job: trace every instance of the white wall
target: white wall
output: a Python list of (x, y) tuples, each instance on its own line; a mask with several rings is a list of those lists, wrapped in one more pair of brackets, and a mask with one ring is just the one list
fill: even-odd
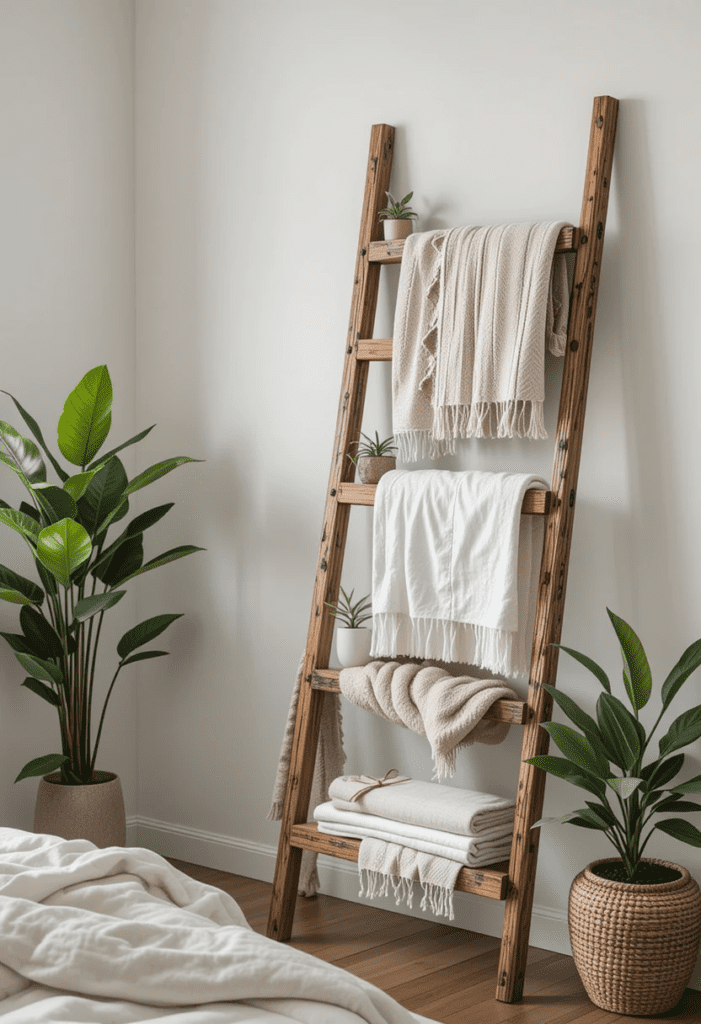
[[(0, 0), (0, 388), (14, 395), (41, 425), (45, 438), (56, 454), (56, 426), (66, 397), (90, 367), (107, 362), (115, 391), (112, 434), (116, 444), (134, 434), (133, 7), (127, 0)], [(33, 757), (60, 750), (58, 722), (52, 709), (20, 685), (25, 675), (4, 641), (0, 647), (0, 822), (31, 829), (37, 780), (12, 783), (22, 766)], [(136, 811), (136, 755), (134, 683), (124, 679), (105, 728), (99, 765), (120, 772), (129, 813)], [(113, 640), (134, 622), (135, 605), (128, 597), (105, 624), (102, 684), (114, 670)], [(0, 539), (0, 563), (34, 578), (21, 538), (4, 527)], [(0, 466), (0, 496), (17, 506), (24, 496), (12, 472)], [(0, 601), (0, 632), (18, 632), (18, 607)], [(0, 394), (0, 418), (28, 432), (9, 397)]]
[[(17, 276), (3, 336), (39, 345), (62, 399), (89, 357), (108, 360), (125, 398), (136, 379), (134, 423), (159, 425), (143, 446), (139, 468), (173, 453), (205, 458), (156, 483), (138, 507), (177, 500), (149, 554), (189, 541), (208, 549), (142, 579), (135, 605), (140, 619), (162, 610), (186, 613), (166, 634), (172, 658), (138, 667), (138, 809), (133, 836), (165, 852), (260, 877), (271, 877), (278, 828), (265, 819), (294, 671), (305, 639), (338, 396), (370, 124), (383, 121), (398, 127), (393, 192), (413, 190), (422, 228), (509, 219), (579, 217), (592, 96), (607, 93), (622, 100), (563, 642), (593, 655), (618, 677), (616, 645), (605, 614), (606, 604), (633, 623), (647, 645), (658, 683), (699, 630), (701, 540), (695, 525), (701, 487), (695, 465), (701, 426), (695, 241), (700, 228), (698, 119), (701, 85), (695, 70), (701, 10), (689, 2), (513, 0), (311, 2), (200, 0), (138, 0), (136, 11), (136, 363), (131, 362), (129, 4), (0, 3), (4, 23), (23, 29), (0, 65), (13, 99), (2, 107), (14, 140), (2, 189), (11, 242), (3, 238), (3, 270)], [(532, 940), (543, 947), (566, 948), (565, 902), (573, 873), (606, 849), (591, 833), (567, 827), (542, 836)], [(428, 778), (431, 765), (422, 741), (347, 709), (348, 767), (377, 773), (393, 765)], [(515, 731), (501, 748), (466, 751), (454, 782), (512, 794), (521, 739)], [(2, 757), (6, 818), (22, 826), (30, 813), (7, 779), (40, 715), (2, 685), (0, 696), (10, 731)], [(467, 443), (450, 466), (500, 465), (550, 473), (551, 446)], [(370, 512), (355, 510), (344, 584), (368, 587)], [(390, 431), (388, 366), (373, 366), (364, 427)], [(459, 923), (498, 934), (502, 909), (491, 901), (460, 897)], [(563, 657), (559, 684), (592, 709), (598, 685)], [(660, 837), (648, 852), (684, 862), (701, 881), (700, 851)], [(325, 889), (354, 897), (352, 868), (333, 861), (324, 874)], [(576, 807), (577, 791), (554, 780), (547, 783), (546, 814)], [(376, 335), (390, 336), (395, 268), (382, 287)], [(23, 348), (17, 355), (17, 394), (32, 393), (35, 361)], [(123, 719), (115, 764), (134, 778), (128, 723)], [(67, 141), (33, 93), (48, 94), (73, 128)], [(50, 202), (55, 162), (79, 164)], [(701, 702), (700, 677), (683, 690), (678, 710)], [(40, 396), (54, 420), (61, 407), (47, 378)], [(698, 743), (686, 758), (688, 776), (701, 771)], [(36, 254), (48, 285), (36, 295)]]

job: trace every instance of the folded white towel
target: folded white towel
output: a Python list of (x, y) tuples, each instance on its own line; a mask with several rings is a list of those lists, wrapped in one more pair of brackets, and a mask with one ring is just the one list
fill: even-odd
[(545, 344), (555, 355), (563, 355), (566, 338), (570, 282), (566, 257), (553, 258), (557, 238), (564, 222), (523, 225), (514, 224), (435, 231), (408, 237), (404, 248), (394, 323), (393, 392), (393, 430), (402, 462), (453, 451), (456, 437), (546, 437), (543, 418)]
[(367, 787), (367, 783), (354, 781), (355, 777), (346, 775), (335, 778), (329, 787), (329, 794), (335, 808), (356, 814), (376, 815), (404, 823), (469, 837), (488, 838), (503, 837), (505, 828), (511, 832), (515, 810), (515, 802), (498, 796), (420, 780), (410, 779), (394, 785), (379, 786), (366, 792), (359, 799), (352, 801), (353, 796)]
[(505, 826), (500, 836), (492, 835), (487, 838), (468, 837), (394, 821), (377, 815), (360, 814), (337, 810), (329, 800), (315, 808), (314, 817), (321, 833), (354, 838), (375, 838), (448, 859), (470, 867), (478, 867), (494, 863), (509, 857), (511, 846), (512, 825)]
[(373, 641), (372, 656), (404, 655), (471, 664), (507, 676), (528, 674), (544, 523), (542, 516), (521, 516), (521, 506), (526, 489), (548, 487), (544, 479), (528, 474), (397, 470), (384, 474), (377, 487), (374, 509), (373, 578)]

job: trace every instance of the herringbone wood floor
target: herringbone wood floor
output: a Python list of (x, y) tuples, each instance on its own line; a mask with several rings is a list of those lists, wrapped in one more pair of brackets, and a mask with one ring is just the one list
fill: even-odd
[[(336, 964), (384, 989), (408, 1009), (445, 1024), (621, 1024), (663, 1019), (701, 1024), (701, 992), (688, 990), (676, 1010), (663, 1018), (623, 1016), (600, 1010), (588, 1000), (570, 957), (531, 947), (523, 1001), (518, 1004), (505, 1004), (494, 1000), (498, 958), (499, 940), (474, 933), (360, 904), (321, 895), (311, 899), (299, 898), (291, 945)], [(175, 860), (173, 865), (195, 878), (225, 890), (236, 899), (254, 929), (264, 934), (270, 898), (271, 884)]]

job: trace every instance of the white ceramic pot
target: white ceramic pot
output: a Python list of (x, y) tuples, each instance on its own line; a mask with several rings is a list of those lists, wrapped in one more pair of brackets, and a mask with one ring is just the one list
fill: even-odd
[(343, 667), (357, 667), (367, 664), (370, 660), (370, 650), (372, 638), (372, 629), (364, 627), (352, 628), (338, 626), (336, 630), (336, 651), (339, 663)]
[(406, 218), (404, 219), (386, 219), (383, 221), (384, 229), (384, 236), (385, 240), (392, 240), (405, 239), (413, 232), (413, 223), (412, 219)]
[(40, 781), (35, 811), (34, 832), (60, 836), (65, 839), (87, 839), (100, 848), (111, 846), (124, 846), (126, 842), (125, 806), (119, 777), (111, 772), (95, 771), (96, 782), (85, 785), (65, 785), (60, 783), (60, 771), (43, 777)]

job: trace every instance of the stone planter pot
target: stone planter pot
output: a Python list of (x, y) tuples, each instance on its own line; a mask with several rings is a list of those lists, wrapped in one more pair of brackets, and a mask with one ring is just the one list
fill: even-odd
[(100, 848), (126, 845), (126, 829), (124, 801), (120, 781), (116, 774), (97, 770), (95, 774), (97, 781), (86, 785), (65, 785), (60, 783), (60, 771), (43, 777), (40, 781), (35, 811), (34, 832), (56, 835), (66, 839), (87, 839)]
[(603, 864), (621, 863), (619, 857), (593, 861), (574, 879), (569, 896), (569, 929), (574, 962), (589, 997), (595, 1005), (607, 1011), (631, 1015), (650, 1015), (667, 1012), (678, 1003), (693, 972), (701, 938), (701, 890), (686, 869), (673, 863), (645, 858), (645, 863), (665, 866), (675, 876), (672, 880), (653, 885), (633, 884), (609, 880), (594, 873)]
[(336, 651), (341, 667), (357, 667), (367, 664), (370, 660), (370, 650), (372, 638), (372, 630), (366, 627), (352, 628), (338, 626), (336, 630)]
[(392, 240), (405, 239), (413, 232), (413, 219), (405, 218), (407, 219), (387, 219), (383, 220), (384, 232), (384, 237), (387, 241)]
[(357, 460), (357, 464), (358, 476), (361, 483), (368, 484), (377, 484), (382, 476), (386, 473), (396, 468), (396, 456), (360, 456)]

